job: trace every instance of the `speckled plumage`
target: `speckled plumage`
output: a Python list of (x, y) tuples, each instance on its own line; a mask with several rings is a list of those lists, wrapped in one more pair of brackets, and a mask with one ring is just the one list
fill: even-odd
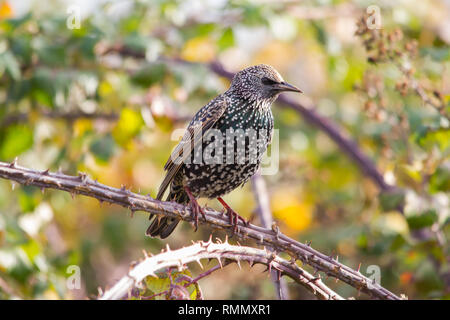
[[(186, 186), (194, 197), (218, 198), (244, 184), (258, 169), (263, 155), (271, 141), (273, 129), (273, 118), (270, 106), (282, 91), (301, 91), (286, 83), (275, 69), (267, 65), (257, 65), (238, 72), (232, 81), (230, 88), (224, 93), (215, 98), (197, 112), (189, 124), (182, 140), (175, 149), (165, 166), (166, 176), (160, 187), (157, 199), (162, 199), (165, 190), (170, 186), (170, 190), (167, 200), (185, 204), (191, 200), (186, 192)], [(175, 219), (155, 217), (147, 231), (147, 235), (165, 238), (173, 231), (180, 220)]]

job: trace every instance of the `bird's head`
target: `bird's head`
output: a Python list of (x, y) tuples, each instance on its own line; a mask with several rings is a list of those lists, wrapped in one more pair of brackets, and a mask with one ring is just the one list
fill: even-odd
[(272, 67), (264, 64), (257, 65), (249, 67), (238, 72), (233, 78), (230, 89), (240, 94), (245, 98), (253, 100), (266, 100), (273, 101), (277, 98), (279, 94), (286, 91), (299, 92), (303, 92), (296, 87), (284, 81), (280, 74)]

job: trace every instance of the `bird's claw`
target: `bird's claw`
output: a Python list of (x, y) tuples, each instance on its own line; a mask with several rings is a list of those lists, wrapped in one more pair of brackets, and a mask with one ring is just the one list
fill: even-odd
[(233, 227), (233, 233), (237, 233), (238, 221), (241, 220), (245, 226), (247, 226), (249, 225), (249, 221), (242, 217), (236, 212), (232, 209), (230, 208), (226, 208), (226, 212), (229, 218), (229, 221), (230, 223)]
[(199, 215), (201, 214), (206, 222), (206, 215), (204, 210), (198, 203), (195, 199), (191, 199), (190, 204), (191, 211), (194, 219), (195, 232), (198, 228)]

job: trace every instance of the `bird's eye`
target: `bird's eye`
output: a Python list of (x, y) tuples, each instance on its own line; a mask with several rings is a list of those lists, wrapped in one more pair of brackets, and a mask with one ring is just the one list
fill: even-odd
[(277, 82), (269, 78), (265, 77), (264, 76), (261, 80), (261, 82), (265, 85), (272, 85), (277, 83)]

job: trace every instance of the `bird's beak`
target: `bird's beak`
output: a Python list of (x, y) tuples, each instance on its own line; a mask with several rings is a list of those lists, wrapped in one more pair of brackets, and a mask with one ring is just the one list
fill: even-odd
[(303, 93), (299, 88), (295, 87), (295, 86), (285, 82), (281, 82), (274, 85), (274, 88), (280, 91), (289, 91)]

